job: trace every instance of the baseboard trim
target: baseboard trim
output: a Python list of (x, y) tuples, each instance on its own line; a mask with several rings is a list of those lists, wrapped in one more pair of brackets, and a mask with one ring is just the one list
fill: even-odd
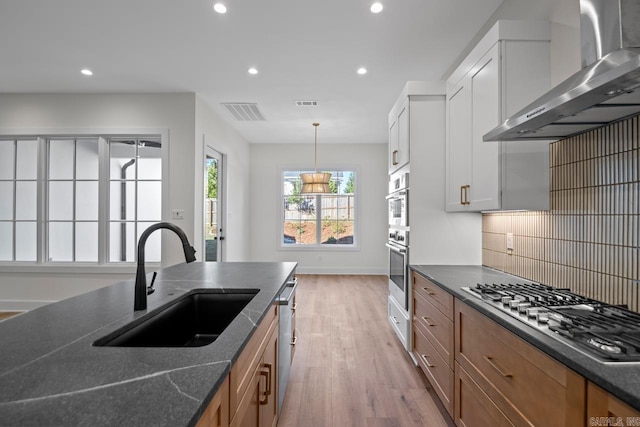
[(301, 274), (333, 275), (387, 275), (388, 273), (387, 268), (346, 268), (324, 267), (304, 267), (298, 266), (296, 269), (296, 273)]

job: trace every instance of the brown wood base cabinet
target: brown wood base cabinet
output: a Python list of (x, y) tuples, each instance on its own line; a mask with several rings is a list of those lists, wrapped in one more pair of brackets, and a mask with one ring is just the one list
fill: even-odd
[(423, 277), (414, 273), (412, 275), (413, 297), (413, 334), (412, 339), (413, 353), (420, 367), (428, 379), (450, 415), (453, 415), (454, 401), (454, 346), (453, 301), (453, 296)]
[[(587, 386), (587, 425), (611, 425), (634, 426), (640, 426), (640, 412), (621, 401), (590, 381)], [(610, 424), (606, 423), (611, 420)], [(617, 422), (622, 420), (622, 423)]]
[(216, 394), (212, 399), (207, 408), (197, 423), (196, 427), (229, 427), (229, 378), (227, 377)]
[[(535, 426), (576, 426), (585, 425), (585, 411), (586, 379), (553, 359), (469, 306), (457, 300), (455, 304), (455, 358), (459, 368), (456, 385), (455, 421), (458, 425), (471, 426), (480, 424), (469, 416), (470, 407), (478, 407), (477, 399), (489, 400), (493, 405), (484, 405), (492, 417), (499, 420), (498, 425)], [(474, 396), (468, 391), (474, 387), (483, 391), (482, 395)]]
[(275, 427), (277, 420), (277, 404), (278, 396), (277, 385), (278, 317), (277, 312), (278, 306), (274, 305), (255, 333), (231, 370), (230, 377), (230, 401), (231, 427)]
[(278, 306), (274, 304), (256, 330), (236, 362), (232, 367), (231, 371), (203, 414), (196, 425), (198, 427), (275, 427), (278, 419), (278, 395), (277, 384), (278, 374), (277, 370), (278, 360)]

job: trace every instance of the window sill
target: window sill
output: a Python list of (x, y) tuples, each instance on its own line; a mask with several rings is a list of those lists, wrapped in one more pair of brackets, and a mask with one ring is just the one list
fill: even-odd
[(307, 251), (330, 252), (336, 252), (349, 251), (353, 252), (360, 251), (359, 245), (310, 245), (292, 244), (287, 245), (280, 245), (277, 250), (288, 251)]
[[(47, 274), (47, 273), (60, 274), (135, 274), (136, 270), (136, 263), (114, 263), (113, 265), (89, 263), (61, 263), (51, 264), (53, 263), (42, 264), (23, 262), (0, 262), (0, 274), (5, 273), (28, 273)], [(160, 263), (146, 263), (146, 270), (151, 271), (162, 267)]]

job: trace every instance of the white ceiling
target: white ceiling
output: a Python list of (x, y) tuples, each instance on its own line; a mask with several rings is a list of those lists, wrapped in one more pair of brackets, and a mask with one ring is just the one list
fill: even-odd
[[(213, 11), (211, 0), (0, 0), (0, 92), (196, 92), (251, 143), (280, 143), (313, 142), (313, 121), (319, 121), (318, 140), (322, 143), (384, 143), (387, 139), (387, 114), (407, 80), (441, 80), (500, 4), (502, 0), (381, 0), (385, 9), (377, 16), (368, 10), (373, 0), (223, 0), (229, 12), (223, 16)], [(220, 105), (224, 102), (258, 103), (267, 120), (259, 122), (238, 122)], [(295, 100), (318, 100), (318, 107), (296, 107)], [(80, 69), (86, 67), (95, 71), (92, 77), (81, 76)], [(246, 72), (251, 65), (259, 69), (259, 74), (254, 76)], [(355, 71), (363, 65), (369, 72), (361, 77)]]

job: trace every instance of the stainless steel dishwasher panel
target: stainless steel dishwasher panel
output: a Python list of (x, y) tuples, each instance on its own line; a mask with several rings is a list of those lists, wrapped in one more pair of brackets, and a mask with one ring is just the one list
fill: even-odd
[(297, 286), (297, 279), (295, 278), (287, 282), (287, 285), (278, 297), (278, 303), (280, 306), (278, 358), (278, 404), (279, 412), (282, 407), (289, 378), (292, 360), (292, 353), (291, 346), (295, 344), (293, 341), (293, 320), (294, 310), (292, 306)]

